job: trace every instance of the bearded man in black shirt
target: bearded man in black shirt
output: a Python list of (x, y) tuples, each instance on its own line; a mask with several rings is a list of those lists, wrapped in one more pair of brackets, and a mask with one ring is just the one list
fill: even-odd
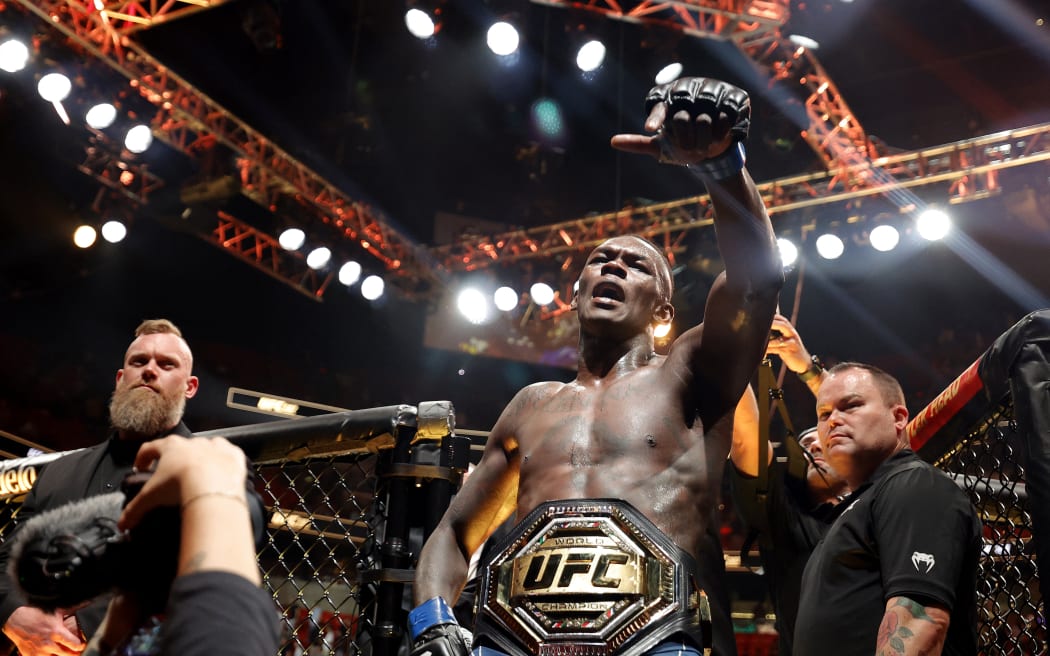
[[(165, 319), (153, 319), (142, 322), (135, 332), (135, 338), (126, 351), (122, 369), (117, 370), (115, 386), (110, 405), (111, 435), (106, 442), (70, 453), (49, 464), (28, 494), (17, 516), (22, 524), (32, 515), (83, 498), (119, 490), (121, 481), (132, 469), (136, 455), (142, 443), (171, 434), (190, 436), (190, 431), (182, 422), (186, 401), (197, 393), (199, 381), (192, 373), (193, 356), (178, 327)], [(85, 649), (87, 639), (97, 630), (106, 609), (106, 599), (74, 612), (62, 609), (50, 613), (28, 606), (14, 588), (6, 570), (11, 535), (7, 536), (0, 552), (0, 621), (3, 632), (22, 656), (77, 655)]]

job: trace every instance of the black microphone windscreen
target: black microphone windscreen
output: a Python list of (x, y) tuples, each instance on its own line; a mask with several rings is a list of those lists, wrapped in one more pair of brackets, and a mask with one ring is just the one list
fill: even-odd
[(75, 606), (113, 588), (113, 571), (126, 549), (127, 537), (116, 528), (126, 497), (122, 492), (114, 492), (67, 504), (32, 517), (18, 530), (11, 548), (7, 573), (30, 605), (50, 610)]

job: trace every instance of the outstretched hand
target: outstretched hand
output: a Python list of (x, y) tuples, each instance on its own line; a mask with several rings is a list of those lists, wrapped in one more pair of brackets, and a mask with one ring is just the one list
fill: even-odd
[(729, 83), (707, 78), (683, 78), (671, 83), (653, 87), (646, 98), (647, 119), (644, 128), (653, 135), (631, 134), (618, 134), (611, 139), (611, 146), (624, 151), (649, 155), (664, 163), (688, 165), (719, 157), (735, 143), (746, 139), (750, 118), (750, 105), (747, 93)]

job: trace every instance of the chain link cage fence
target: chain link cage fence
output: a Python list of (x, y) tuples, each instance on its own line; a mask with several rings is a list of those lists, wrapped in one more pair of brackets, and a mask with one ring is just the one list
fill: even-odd
[(969, 496), (983, 524), (983, 550), (977, 573), (978, 637), (980, 653), (990, 656), (1026, 656), (1046, 653), (1046, 632), (1036, 555), (1033, 542), (1033, 521), (1025, 481), (1026, 450), (1015, 420), (1012, 399), (990, 412), (978, 428), (961, 440), (934, 464), (954, 478)]
[(913, 419), (907, 428), (913, 449), (951, 477), (968, 495), (982, 523), (983, 538), (977, 576), (978, 653), (988, 656), (1031, 656), (1048, 654), (1045, 608), (1041, 592), (1039, 562), (1050, 557), (1050, 353), (1050, 311), (1044, 310), (1029, 314), (998, 338), (992, 346)]

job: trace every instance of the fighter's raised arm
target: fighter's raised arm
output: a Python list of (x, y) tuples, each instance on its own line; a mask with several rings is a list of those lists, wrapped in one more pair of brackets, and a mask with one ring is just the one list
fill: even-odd
[(716, 235), (725, 270), (708, 297), (702, 330), (695, 328), (683, 334), (673, 345), (668, 362), (689, 385), (693, 396), (692, 400), (706, 426), (712, 424), (736, 403), (762, 357), (783, 276), (781, 263), (769, 219), (758, 190), (745, 168), (744, 145), (750, 123), (750, 104), (746, 92), (728, 83), (705, 78), (687, 78), (653, 88), (646, 99), (648, 116), (645, 127), (652, 135), (616, 135), (611, 145), (625, 151), (651, 155), (666, 163), (688, 166), (706, 185), (714, 207)]

